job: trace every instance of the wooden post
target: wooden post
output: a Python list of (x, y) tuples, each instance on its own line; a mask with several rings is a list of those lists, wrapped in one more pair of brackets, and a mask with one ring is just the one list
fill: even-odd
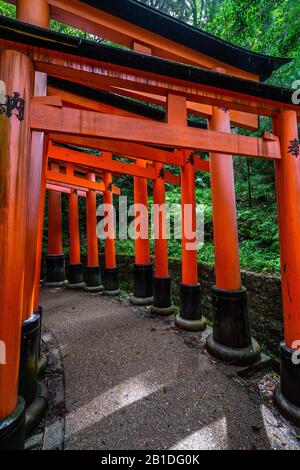
[(56, 287), (63, 286), (65, 283), (65, 257), (63, 252), (62, 235), (62, 206), (61, 193), (53, 190), (48, 190), (48, 254), (46, 260), (46, 285)]
[(297, 116), (295, 111), (285, 110), (274, 121), (274, 131), (280, 138), (282, 159), (275, 163), (277, 188), (281, 263), (283, 307), (284, 319), (284, 332), (285, 340), (281, 345), (281, 386), (275, 390), (275, 402), (282, 414), (293, 422), (296, 426), (300, 426), (300, 363), (299, 359), (300, 341), (300, 259), (299, 255), (300, 219), (300, 157), (299, 138), (297, 124)]
[[(132, 304), (145, 306), (153, 304), (153, 266), (151, 262), (149, 232), (148, 203), (148, 182), (146, 178), (134, 177), (134, 194), (135, 216), (135, 254), (134, 277), (134, 293), (130, 300)], [(137, 160), (136, 165), (145, 168), (147, 167), (147, 161), (141, 159)]]
[[(233, 160), (231, 156), (218, 154), (210, 154), (210, 165), (213, 217), (214, 235), (215, 257), (216, 284), (212, 289), (213, 317), (214, 322), (213, 333), (207, 340), (207, 348), (209, 353), (218, 359), (236, 366), (241, 366), (255, 363), (260, 360), (260, 346), (251, 336), (247, 302), (247, 290), (241, 286), (241, 280), (236, 205), (234, 177)], [(227, 109), (212, 107), (212, 117), (209, 124), (210, 130), (222, 132), (230, 134), (230, 113)]]
[[(184, 149), (183, 154), (185, 161), (185, 165), (181, 167), (181, 194), (182, 216), (182, 282), (180, 288), (180, 312), (176, 319), (176, 324), (181, 328), (194, 331), (200, 331), (205, 329), (206, 323), (201, 313), (200, 294), (200, 286), (198, 280), (198, 267), (196, 241), (196, 235), (192, 235), (191, 231), (196, 234), (196, 214), (194, 153)], [(167, 106), (167, 123), (177, 125), (180, 133), (180, 127), (187, 128), (187, 104), (185, 96), (175, 95), (168, 95)]]
[[(18, 402), (18, 385), (23, 296), (23, 289), (26, 243), (26, 228), (27, 196), (29, 189), (31, 134), (29, 125), (30, 109), (30, 102), (33, 92), (33, 66), (28, 57), (16, 51), (10, 50), (5, 50), (0, 53), (0, 79), (6, 86), (6, 90), (2, 90), (4, 95), (8, 96), (4, 109), (4, 113), (0, 114), (0, 226), (1, 251), (0, 260), (0, 282), (1, 288), (0, 311), (0, 339), (1, 343), (0, 378), (0, 420), (2, 420), (0, 434), (0, 449), (22, 448), (24, 444), (24, 402), (21, 398)], [(18, 428), (19, 419), (22, 425)]]
[(43, 243), (44, 227), (45, 209), (46, 187), (47, 180), (48, 154), (48, 143), (47, 139), (44, 140), (43, 159), (41, 177), (41, 183), (40, 196), (38, 218), (37, 250), (35, 263), (36, 267), (35, 271), (34, 290), (34, 297), (33, 301), (34, 307), (34, 311), (37, 311), (39, 307), (39, 296), (41, 276), (41, 267), (42, 255)]
[(68, 283), (67, 287), (70, 289), (74, 289), (76, 290), (85, 287), (83, 279), (83, 266), (81, 263), (80, 234), (79, 216), (78, 195), (77, 190), (71, 190), (71, 192), (69, 195), (69, 233), (70, 255), (70, 264), (68, 268)]
[[(38, 236), (38, 218), (40, 199), (42, 170), (43, 162), (44, 133), (32, 132), (32, 138), (29, 171), (28, 178), (30, 182), (28, 190), (26, 221), (26, 250), (24, 271), (23, 302), (22, 310), (23, 316), (19, 380), (19, 393), (25, 399), (26, 407), (30, 406), (36, 397), (38, 369), (38, 362), (40, 354), (40, 345), (41, 311), (40, 307), (34, 305), (35, 287), (36, 263)], [(17, 0), (16, 4), (17, 8), (17, 19), (22, 21), (43, 27), (48, 28), (50, 20), (50, 12), (47, 0)], [(34, 96), (45, 96), (47, 92), (47, 77), (44, 73), (35, 72), (34, 83)]]
[(166, 316), (171, 315), (175, 312), (172, 302), (172, 280), (169, 274), (168, 251), (168, 245), (166, 225), (167, 222), (166, 217), (166, 195), (165, 180), (164, 165), (160, 163), (154, 163), (154, 167), (156, 175), (153, 185), (154, 214), (154, 225), (155, 245), (154, 249), (155, 259), (155, 274), (153, 280), (153, 301), (152, 312), (158, 315)]
[[(111, 172), (106, 172), (104, 175), (104, 181), (106, 190), (103, 195), (103, 201), (107, 208), (106, 215), (108, 216), (110, 228), (114, 227), (113, 228), (113, 233), (110, 233), (109, 227), (106, 227), (107, 238), (105, 240), (105, 258), (104, 281), (105, 294), (110, 295), (118, 295), (120, 292), (118, 278), (118, 271), (116, 258), (115, 233), (115, 227), (113, 199), (113, 194), (112, 190), (113, 178)], [(104, 156), (108, 159), (112, 160), (112, 154), (107, 152), (103, 152), (103, 156)]]
[[(101, 270), (99, 264), (99, 253), (97, 233), (96, 212), (97, 209), (96, 204), (96, 194), (94, 190), (89, 190), (87, 194), (86, 205), (87, 238), (87, 248), (88, 254), (87, 265), (85, 275), (85, 279), (86, 285), (85, 289), (89, 292), (99, 292), (103, 291), (103, 288), (101, 280)], [(94, 172), (88, 175), (90, 181), (96, 181)]]

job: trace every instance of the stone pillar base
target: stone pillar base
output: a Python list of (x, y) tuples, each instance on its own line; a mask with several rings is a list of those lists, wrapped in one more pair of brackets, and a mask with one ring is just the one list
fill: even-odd
[(247, 366), (259, 362), (261, 358), (261, 352), (258, 344), (251, 336), (247, 300), (247, 290), (243, 288), (241, 290), (231, 291), (224, 290), (213, 287), (212, 290), (213, 316), (213, 333), (207, 340), (207, 349), (209, 354), (222, 361), (237, 366)]
[(76, 265), (72, 264), (68, 266), (68, 274), (67, 278), (68, 280), (67, 289), (76, 290), (80, 290), (84, 288), (85, 287), (83, 270), (83, 266), (82, 264), (78, 264)]
[(141, 306), (145, 306), (152, 305), (153, 301), (153, 264), (144, 265), (140, 265), (134, 264), (134, 292), (132, 297), (131, 295), (130, 302), (134, 305)]
[(23, 322), (21, 334), (20, 370), (19, 371), (19, 395), (23, 397), (25, 401), (26, 408), (30, 406), (34, 400), (36, 395), (37, 382), (38, 378), (38, 365), (40, 354), (40, 348), (41, 328), (40, 315), (37, 310), (28, 320)]
[(65, 278), (66, 280), (65, 271), (65, 254), (59, 255), (47, 255), (46, 260), (46, 270), (45, 285), (49, 287), (61, 287), (65, 285)]
[(172, 281), (171, 277), (165, 278), (159, 278), (153, 277), (153, 291), (154, 295), (153, 300), (152, 313), (161, 316), (169, 316), (175, 313), (175, 308), (172, 303)]
[[(300, 428), (300, 365), (299, 361), (300, 357), (300, 351), (298, 352), (287, 347), (285, 343), (282, 343), (280, 348), (281, 368), (281, 385), (276, 388), (274, 395), (274, 402), (282, 415), (287, 419)], [(295, 359), (292, 358), (295, 354)]]
[(187, 285), (181, 284), (180, 289), (180, 312), (176, 319), (176, 325), (181, 328), (190, 331), (201, 331), (205, 330), (206, 326), (206, 321), (201, 312), (201, 304), (200, 289), (200, 285)]
[(4, 420), (0, 421), (0, 450), (23, 450), (25, 442), (25, 403), (23, 398), (19, 397), (17, 407), (13, 413), (8, 417)]
[(85, 281), (86, 286), (85, 284), (84, 290), (91, 293), (96, 293), (103, 292), (104, 288), (102, 284), (101, 275), (101, 268), (100, 266), (92, 267), (86, 266), (84, 275)]
[(118, 277), (118, 268), (109, 269), (105, 268), (103, 273), (104, 281), (104, 294), (110, 296), (116, 296), (120, 294), (119, 284)]

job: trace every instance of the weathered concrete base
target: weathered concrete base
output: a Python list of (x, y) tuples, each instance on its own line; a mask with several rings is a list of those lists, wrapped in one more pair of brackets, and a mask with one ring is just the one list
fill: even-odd
[(44, 353), (41, 353), (40, 356), (38, 364), (38, 376), (42, 376), (45, 371), (47, 367), (48, 362), (47, 357)]
[(104, 291), (104, 286), (100, 285), (102, 286), (90, 287), (89, 288), (86, 284), (83, 289), (85, 291), (89, 293), (103, 293)]
[(151, 308), (151, 312), (155, 315), (165, 317), (173, 315), (176, 311), (176, 308), (173, 304), (171, 307), (167, 308), (160, 308), (153, 306)]
[(0, 421), (0, 450), (23, 450), (25, 442), (25, 402), (23, 398), (19, 397), (17, 407), (15, 411), (9, 417), (4, 420)]
[(46, 386), (41, 382), (37, 382), (37, 389), (36, 396), (34, 400), (30, 406), (26, 409), (25, 428), (25, 437), (28, 437), (41, 421), (45, 415), (48, 405), (48, 391)]
[(300, 428), (300, 408), (295, 406), (286, 399), (282, 394), (280, 386), (279, 386), (275, 388), (274, 397), (274, 403), (280, 412), (284, 417), (290, 421), (295, 425)]
[(86, 286), (85, 282), (80, 282), (82, 283), (74, 284), (70, 284), (68, 283), (69, 284), (65, 287), (68, 289), (73, 290), (83, 290)]
[(216, 342), (212, 333), (207, 339), (207, 350), (209, 354), (223, 362), (231, 364), (237, 366), (247, 366), (256, 363), (260, 361), (261, 353), (260, 347), (256, 341), (252, 337), (252, 344), (245, 348), (233, 348), (227, 347), (221, 344)]
[(118, 290), (112, 291), (108, 291), (104, 290), (103, 293), (106, 296), (112, 297), (119, 296), (121, 292), (121, 291), (119, 288)]
[(153, 297), (145, 298), (138, 298), (132, 295), (130, 298), (130, 302), (132, 305), (139, 306), (149, 306), (153, 304)]
[(66, 287), (67, 283), (66, 281), (62, 281), (60, 282), (45, 282), (44, 285), (45, 287), (52, 288), (61, 288)]
[(241, 377), (245, 377), (243, 378), (249, 377), (255, 374), (255, 373), (272, 369), (273, 362), (271, 358), (263, 353), (261, 353), (261, 357), (259, 361), (253, 364), (246, 366), (238, 366), (236, 367), (237, 371), (237, 374)]
[(192, 331), (195, 332), (200, 331), (204, 331), (206, 328), (206, 320), (203, 316), (201, 319), (197, 320), (187, 320), (183, 318), (182, 318), (180, 314), (177, 314), (175, 322), (178, 327), (188, 331)]

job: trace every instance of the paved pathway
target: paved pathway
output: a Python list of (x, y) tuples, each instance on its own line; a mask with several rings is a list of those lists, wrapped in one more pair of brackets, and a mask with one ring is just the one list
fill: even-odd
[(183, 449), (190, 450), (213, 449), (295, 449), (300, 448), (294, 430), (277, 413), (274, 409), (267, 406), (224, 366), (212, 360), (204, 350), (201, 334), (180, 333), (173, 326), (173, 321), (153, 317), (147, 311), (129, 306), (125, 300), (113, 300), (85, 293), (43, 288), (41, 302), (44, 308), (43, 323), (55, 335), (60, 346), (64, 364), (67, 407), (65, 449), (107, 449), (111, 450), (138, 449), (156, 450)]

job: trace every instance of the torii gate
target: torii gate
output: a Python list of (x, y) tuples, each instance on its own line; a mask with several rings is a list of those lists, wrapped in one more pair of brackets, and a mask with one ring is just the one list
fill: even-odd
[[(3, 244), (0, 268), (1, 299), (0, 322), (3, 327), (1, 333), (6, 352), (6, 363), (0, 365), (0, 448), (21, 448), (24, 444), (24, 401), (18, 397), (18, 384), (21, 325), (24, 332), (37, 330), (40, 322), (36, 280), (41, 256), (41, 221), (38, 214), (43, 212), (47, 173), (44, 133), (55, 142), (53, 136), (70, 137), (69, 143), (85, 146), (87, 141), (105, 140), (138, 146), (171, 149), (169, 157), (177, 159), (181, 168), (182, 205), (189, 204), (195, 208), (195, 151), (209, 152), (213, 202), (214, 236), (216, 259), (216, 285), (213, 289), (214, 330), (207, 343), (208, 351), (217, 358), (236, 364), (252, 364), (260, 359), (260, 346), (251, 338), (247, 308), (247, 295), (241, 284), (232, 155), (269, 159), (275, 162), (279, 213), (285, 341), (281, 346), (282, 373), (281, 388), (276, 390), (275, 401), (281, 412), (296, 424), (300, 424), (300, 366), (291, 362), (300, 336), (300, 262), (298, 251), (300, 233), (299, 140), (297, 125), (300, 115), (299, 106), (293, 104), (291, 91), (259, 83), (287, 61), (251, 53), (218, 40), (218, 47), (214, 38), (165, 16), (158, 18), (159, 12), (131, 0), (122, 0), (129, 8), (120, 9), (120, 2), (103, 1), (100, 8), (96, 1), (42, 0), (17, 0), (17, 17), (23, 23), (0, 17), (0, 79), (5, 83), (7, 96), (0, 109), (1, 173), (0, 197), (1, 203), (0, 234)], [(46, 98), (47, 78), (45, 74), (79, 84), (166, 105), (166, 122), (156, 122), (151, 119), (90, 110), (89, 106), (78, 107), (66, 105), (56, 92)], [(176, 320), (180, 327), (195, 330), (202, 330), (206, 325), (201, 313), (196, 250), (187, 250), (189, 240), (182, 238), (182, 276), (180, 313)], [(51, 17), (128, 46), (136, 52), (122, 50), (58, 34), (48, 30)], [(259, 115), (272, 117), (273, 121), (273, 134), (266, 133), (259, 138), (230, 134), (230, 122), (254, 129)], [(209, 130), (190, 127), (187, 122), (188, 110), (209, 119)], [(151, 270), (146, 243), (138, 251), (147, 255), (135, 265), (136, 272), (144, 274), (145, 284)], [(135, 202), (147, 202), (146, 186), (138, 178)], [(35, 398), (33, 386), (27, 405)], [(144, 162), (152, 159), (144, 154), (139, 157)], [(160, 277), (160, 283), (169, 282), (169, 277)], [(163, 187), (157, 192), (163, 199)]]

